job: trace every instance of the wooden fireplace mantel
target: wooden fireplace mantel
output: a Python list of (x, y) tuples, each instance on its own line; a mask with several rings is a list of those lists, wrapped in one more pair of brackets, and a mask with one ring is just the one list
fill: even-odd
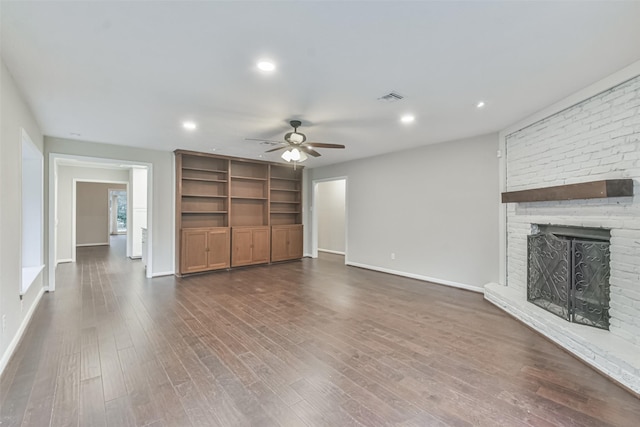
[(502, 193), (502, 203), (532, 202), (551, 201), (604, 198), (633, 196), (633, 179), (612, 179), (581, 183), (517, 191), (505, 192)]

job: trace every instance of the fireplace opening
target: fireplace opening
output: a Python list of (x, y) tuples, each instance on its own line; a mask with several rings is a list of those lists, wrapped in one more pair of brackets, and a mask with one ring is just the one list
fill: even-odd
[(605, 229), (532, 224), (532, 234), (528, 236), (527, 289), (527, 300), (540, 307), (569, 321), (608, 330), (609, 324), (610, 230)]

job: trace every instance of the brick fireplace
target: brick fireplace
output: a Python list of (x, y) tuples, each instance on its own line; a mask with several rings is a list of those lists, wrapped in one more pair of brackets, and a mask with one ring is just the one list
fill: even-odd
[[(485, 285), (485, 298), (504, 309), (634, 392), (640, 395), (640, 76), (636, 76), (518, 129), (503, 133), (503, 191), (509, 192), (606, 180), (633, 179), (633, 196), (505, 203), (504, 226), (505, 240), (504, 257), (506, 276), (501, 284)], [(610, 299), (608, 331), (566, 322), (527, 301), (527, 239), (539, 224), (607, 230), (610, 234)]]

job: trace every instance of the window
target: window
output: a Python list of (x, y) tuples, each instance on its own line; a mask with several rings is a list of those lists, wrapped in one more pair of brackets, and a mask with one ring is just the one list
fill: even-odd
[(21, 237), (22, 249), (22, 279), (20, 295), (24, 295), (30, 286), (35, 280), (44, 267), (43, 262), (43, 156), (23, 128), (22, 135), (22, 229)]

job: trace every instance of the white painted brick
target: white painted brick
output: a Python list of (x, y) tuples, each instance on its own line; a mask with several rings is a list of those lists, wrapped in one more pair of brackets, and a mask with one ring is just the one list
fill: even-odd
[(615, 375), (620, 373), (620, 367), (610, 362), (606, 357), (606, 356), (595, 355), (595, 359), (596, 364), (602, 368), (610, 374)]
[(635, 345), (636, 343), (636, 338), (634, 334), (623, 329), (615, 327), (610, 327), (610, 329), (611, 333), (619, 337), (624, 339), (629, 342)]
[(633, 128), (629, 126), (625, 126), (624, 123), (620, 123), (620, 127), (618, 130), (611, 132), (610, 137), (614, 138), (631, 135), (635, 133), (634, 132)]
[[(510, 191), (606, 179), (634, 178), (634, 197), (551, 202), (508, 204), (507, 209), (507, 285), (521, 292), (522, 298), (526, 297), (526, 237), (531, 231), (531, 224), (553, 224), (611, 228), (611, 297), (610, 306), (611, 322), (610, 333), (633, 345), (640, 345), (640, 76), (620, 85), (506, 137), (506, 189)], [(596, 364), (609, 372), (619, 372), (622, 363), (601, 350), (595, 342), (590, 350), (580, 349), (581, 355), (594, 359)], [(640, 384), (640, 370), (629, 366), (623, 366), (622, 376), (630, 376), (629, 384)], [(580, 345), (561, 335), (552, 336), (569, 348), (579, 349)]]
[(640, 319), (635, 317), (635, 310), (633, 306), (633, 302), (631, 300), (629, 304), (617, 303), (613, 301), (612, 302), (610, 310), (610, 313), (613, 318), (617, 318), (619, 312), (631, 316), (633, 322), (637, 325)]

